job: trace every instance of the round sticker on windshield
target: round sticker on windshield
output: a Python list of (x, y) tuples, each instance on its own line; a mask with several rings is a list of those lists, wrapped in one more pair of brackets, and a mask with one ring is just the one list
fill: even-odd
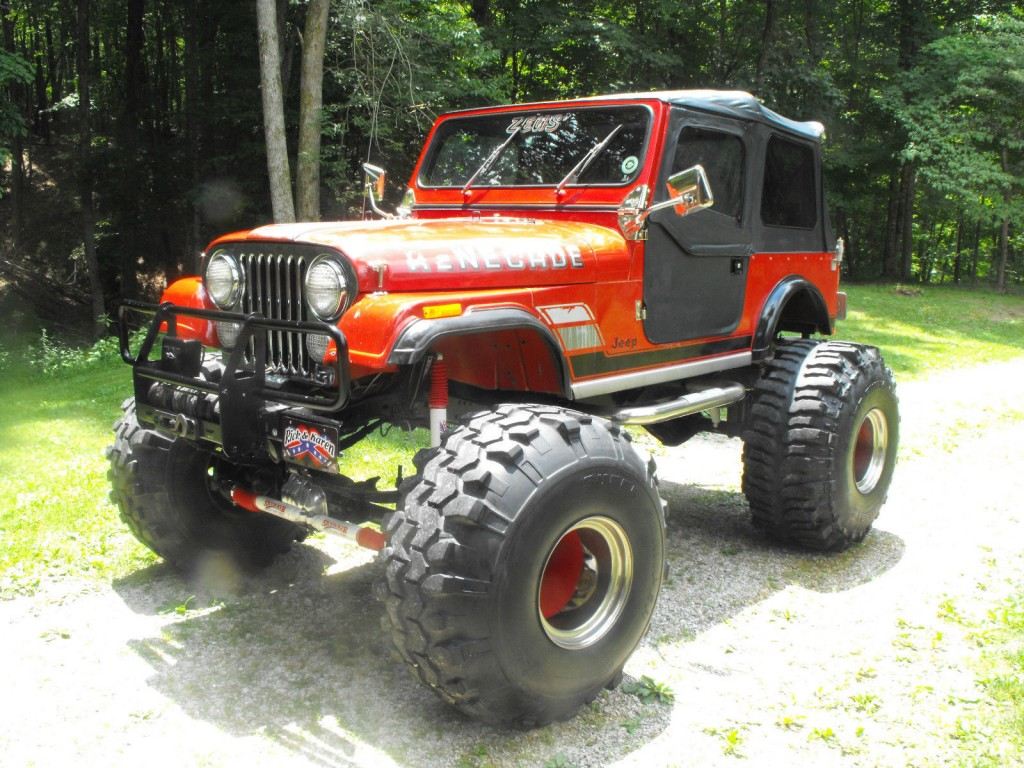
[(628, 156), (621, 162), (621, 170), (624, 175), (630, 175), (636, 170), (639, 164), (639, 159), (635, 156)]

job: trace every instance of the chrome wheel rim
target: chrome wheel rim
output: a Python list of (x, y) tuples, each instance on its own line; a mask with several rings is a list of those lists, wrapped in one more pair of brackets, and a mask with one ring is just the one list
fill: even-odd
[(888, 427), (886, 417), (880, 409), (875, 408), (867, 413), (857, 432), (853, 453), (852, 464), (853, 475), (857, 490), (862, 494), (868, 494), (876, 488), (884, 470), (888, 448)]
[(634, 563), (632, 549), (625, 531), (617, 522), (605, 516), (592, 516), (579, 521), (561, 535), (547, 555), (537, 590), (537, 612), (543, 631), (555, 645), (570, 650), (579, 650), (595, 644), (614, 627), (626, 605), (632, 582)]

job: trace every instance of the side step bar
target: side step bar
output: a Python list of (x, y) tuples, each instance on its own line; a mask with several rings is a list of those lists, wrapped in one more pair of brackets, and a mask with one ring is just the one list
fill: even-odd
[(673, 400), (657, 404), (620, 409), (607, 415), (611, 421), (622, 424), (646, 425), (659, 423), (695, 414), (703, 411), (726, 406), (744, 399), (747, 391), (742, 384), (733, 383), (688, 394)]

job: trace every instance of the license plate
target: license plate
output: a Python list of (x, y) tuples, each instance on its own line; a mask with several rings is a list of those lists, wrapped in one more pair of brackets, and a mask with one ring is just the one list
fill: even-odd
[(283, 421), (284, 431), (282, 447), (283, 456), (286, 461), (316, 470), (334, 473), (338, 473), (337, 459), (339, 436), (338, 429), (330, 426), (306, 422), (286, 417)]

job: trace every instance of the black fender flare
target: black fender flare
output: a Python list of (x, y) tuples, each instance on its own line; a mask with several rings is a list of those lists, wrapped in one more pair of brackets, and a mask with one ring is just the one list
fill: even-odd
[(513, 330), (527, 330), (535, 332), (545, 342), (558, 369), (556, 373), (563, 397), (571, 400), (571, 385), (568, 366), (554, 332), (534, 315), (524, 309), (512, 308), (470, 310), (461, 316), (431, 320), (418, 318), (402, 330), (388, 357), (388, 363), (392, 365), (410, 365), (420, 361), (439, 340), (453, 336), (485, 334), (491, 332)]
[(773, 341), (780, 327), (781, 320), (787, 307), (791, 301), (801, 298), (807, 302), (803, 310), (805, 314), (803, 321), (809, 326), (813, 325), (816, 331), (831, 335), (833, 328), (832, 321), (829, 315), (827, 305), (819, 289), (811, 282), (799, 276), (789, 276), (780, 281), (772, 290), (764, 302), (753, 339), (752, 356), (754, 363), (764, 359), (770, 354)]

